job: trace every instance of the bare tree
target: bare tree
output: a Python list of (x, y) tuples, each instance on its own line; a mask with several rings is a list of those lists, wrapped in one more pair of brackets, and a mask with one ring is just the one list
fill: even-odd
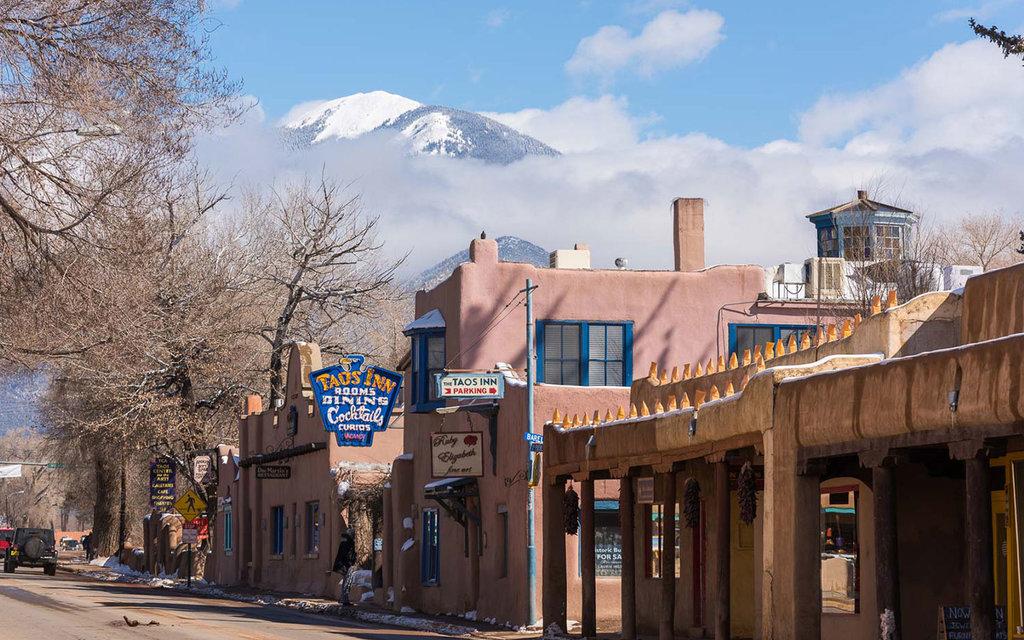
[(1014, 248), (1019, 236), (1020, 223), (1012, 217), (997, 213), (987, 214), (967, 214), (955, 222), (946, 226), (942, 231), (942, 249), (946, 264), (979, 265), (986, 271), (1019, 262), (1020, 258), (1015, 255)]
[(379, 305), (396, 295), (392, 285), (394, 274), (401, 261), (387, 261), (382, 252), (383, 244), (377, 238), (378, 218), (363, 213), (359, 196), (323, 176), (316, 183), (306, 181), (268, 197), (250, 194), (248, 205), (254, 253), (262, 257), (260, 272), (253, 281), (265, 316), (258, 333), (270, 347), (269, 368), (270, 406), (283, 396), (283, 365), (287, 346), (295, 340), (310, 340), (319, 342), (324, 353), (341, 353), (356, 344), (362, 334), (362, 321), (374, 315)]
[(123, 210), (60, 257), (67, 266), (61, 279), (49, 279), (19, 318), (16, 350), (32, 350), (34, 335), (48, 351), (43, 361), (53, 383), (45, 400), (46, 422), (52, 437), (72, 451), (86, 451), (94, 464), (96, 491), (107, 498), (95, 501), (94, 520), (97, 547), (105, 552), (117, 547), (125, 538), (124, 518), (134, 478), (144, 475), (146, 460), (155, 451), (184, 461), (188, 452), (235, 440), (234, 407), (251, 388), (261, 354), (252, 340), (249, 292), (243, 286), (248, 273), (237, 231), (208, 224), (207, 215), (225, 199), (222, 192), (209, 188), (200, 174), (190, 173), (164, 184), (163, 194), (151, 186), (140, 191)]
[(168, 163), (174, 163), (188, 151), (194, 129), (237, 114), (241, 104), (233, 100), (238, 86), (208, 64), (208, 32), (201, 28), (202, 3), (183, 0), (0, 0), (0, 246), (19, 246), (31, 252), (45, 251), (53, 239), (79, 236), (82, 224), (103, 212), (129, 184)]

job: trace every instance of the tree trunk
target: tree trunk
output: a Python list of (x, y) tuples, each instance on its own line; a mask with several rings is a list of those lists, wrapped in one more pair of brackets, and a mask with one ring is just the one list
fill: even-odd
[(111, 555), (116, 552), (118, 545), (120, 471), (116, 462), (101, 455), (97, 455), (95, 460), (96, 500), (94, 505), (92, 545), (99, 555)]

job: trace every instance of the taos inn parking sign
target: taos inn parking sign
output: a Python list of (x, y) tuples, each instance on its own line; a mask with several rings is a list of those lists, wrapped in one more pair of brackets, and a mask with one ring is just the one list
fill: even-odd
[(374, 433), (386, 430), (401, 387), (402, 374), (374, 366), (366, 366), (364, 355), (348, 355), (341, 358), (339, 364), (312, 372), (310, 378), (315, 397), (325, 429), (335, 434), (338, 446), (372, 446)]
[(502, 373), (480, 372), (446, 372), (436, 375), (437, 396), (441, 399), (466, 399), (470, 398), (487, 399), (501, 399), (504, 395), (504, 377)]

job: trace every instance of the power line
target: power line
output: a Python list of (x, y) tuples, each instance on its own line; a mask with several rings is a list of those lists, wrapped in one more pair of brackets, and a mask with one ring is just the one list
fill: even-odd
[[(453, 356), (445, 365), (445, 370), (460, 356), (468, 350), (475, 346), (491, 331), (495, 328), (503, 321), (509, 317), (513, 311), (524, 303), (518, 298), (523, 295), (524, 291), (519, 291), (512, 297), (496, 315), (494, 319), (483, 329), (476, 339)], [(518, 304), (511, 306), (518, 301)]]

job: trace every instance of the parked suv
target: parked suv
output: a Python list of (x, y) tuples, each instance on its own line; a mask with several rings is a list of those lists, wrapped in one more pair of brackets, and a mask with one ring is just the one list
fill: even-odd
[(18, 528), (15, 533), (13, 543), (4, 560), (4, 572), (13, 573), (19, 566), (32, 567), (43, 567), (46, 575), (55, 576), (57, 565), (57, 552), (54, 541), (54, 531), (50, 529), (28, 528)]

